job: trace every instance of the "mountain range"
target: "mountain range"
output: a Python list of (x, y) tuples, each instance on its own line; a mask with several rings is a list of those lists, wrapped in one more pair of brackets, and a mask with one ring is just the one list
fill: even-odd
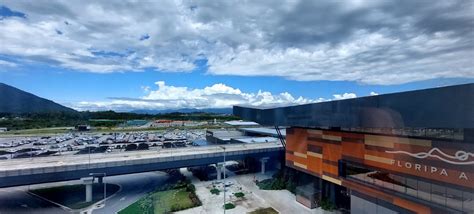
[[(31, 113), (65, 112), (71, 113), (76, 111), (73, 109), (64, 106), (47, 99), (39, 97), (35, 95), (6, 84), (0, 82), (0, 113), (12, 113), (14, 114)], [(129, 113), (154, 115), (157, 114), (165, 114), (177, 112), (182, 113), (196, 113), (200, 112), (204, 113), (223, 114), (232, 114), (232, 108), (209, 108), (205, 109), (187, 108), (180, 109), (169, 109), (163, 110), (145, 109), (133, 110)]]
[(9, 85), (0, 82), (0, 113), (37, 113), (60, 112), (68, 112), (72, 113), (77, 111), (59, 104), (47, 99), (42, 98)]
[(204, 109), (188, 108), (184, 108), (180, 109), (168, 109), (162, 110), (142, 109), (130, 111), (130, 113), (145, 114), (149, 114), (153, 115), (158, 114), (165, 114), (177, 112), (182, 113), (199, 113), (197, 112), (205, 113), (224, 114), (232, 114), (232, 108), (208, 108)]

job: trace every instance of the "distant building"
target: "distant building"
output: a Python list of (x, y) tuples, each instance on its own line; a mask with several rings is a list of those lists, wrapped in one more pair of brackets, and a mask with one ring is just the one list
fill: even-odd
[(90, 130), (90, 126), (88, 125), (76, 125), (75, 128), (77, 131), (88, 131)]
[[(277, 131), (275, 128), (259, 127), (255, 127), (253, 128), (240, 128), (239, 130), (243, 132), (245, 135), (250, 136), (271, 136), (277, 138), (281, 137), (279, 136)], [(279, 130), (282, 138), (286, 137), (286, 129), (281, 129), (281, 127)]]
[(231, 139), (231, 138), (242, 137), (243, 135), (243, 133), (239, 131), (233, 130), (207, 130), (206, 133), (206, 140), (211, 144), (221, 144), (230, 143)]
[(225, 124), (233, 126), (259, 126), (259, 124), (255, 122), (249, 121), (235, 120), (233, 121), (229, 121), (225, 122)]
[(5, 127), (0, 127), (0, 132), (5, 132), (9, 130)]
[(124, 124), (127, 126), (143, 126), (147, 124), (149, 122), (146, 120), (129, 120)]
[(247, 144), (256, 143), (278, 143), (281, 141), (277, 138), (273, 137), (254, 137), (244, 136), (246, 137), (237, 138), (233, 138), (231, 139), (231, 143), (243, 143)]

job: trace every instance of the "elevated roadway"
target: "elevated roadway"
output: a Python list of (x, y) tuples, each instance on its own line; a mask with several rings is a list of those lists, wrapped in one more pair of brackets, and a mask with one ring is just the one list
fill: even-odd
[[(175, 149), (165, 149), (157, 151), (140, 151), (104, 154), (95, 154), (56, 156), (35, 158), (15, 159), (0, 161), (0, 187), (7, 187), (34, 184), (79, 179), (83, 177), (88, 177), (90, 173), (105, 173), (109, 176), (144, 172), (205, 165), (218, 163), (223, 161), (224, 149), (220, 146), (206, 146), (204, 147), (190, 147)], [(273, 158), (282, 157), (284, 151), (280, 143), (255, 143), (253, 144), (229, 144), (225, 145), (225, 150), (226, 160), (242, 160), (247, 157), (252, 157), (257, 159), (266, 157)]]

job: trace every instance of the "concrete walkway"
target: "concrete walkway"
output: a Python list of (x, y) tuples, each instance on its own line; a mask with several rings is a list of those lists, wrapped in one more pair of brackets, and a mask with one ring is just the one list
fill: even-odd
[[(272, 207), (280, 213), (301, 214), (324, 213), (320, 208), (318, 208), (311, 210), (296, 202), (295, 197), (293, 194), (286, 190), (260, 190), (254, 182), (254, 179), (262, 180), (267, 178), (271, 178), (271, 172), (264, 175), (259, 173), (253, 174), (235, 176), (226, 179), (226, 183), (231, 183), (232, 185), (227, 188), (226, 197), (226, 201), (233, 201), (236, 206), (234, 209), (226, 210), (226, 214), (237, 214), (250, 212), (260, 208)], [(175, 213), (184, 214), (198, 214), (219, 213), (223, 213), (223, 191), (218, 195), (211, 194), (210, 191), (215, 181), (202, 182), (194, 178), (189, 177), (189, 173), (183, 173), (191, 179), (196, 187), (196, 193), (204, 205)], [(244, 192), (246, 200), (238, 200), (232, 194), (236, 192)], [(217, 188), (222, 190), (222, 183), (218, 184), (214, 184)]]
[(286, 190), (260, 190), (257, 185), (253, 181), (253, 174), (245, 175), (236, 177), (237, 182), (239, 183), (254, 194), (257, 197), (264, 199), (266, 203), (267, 203), (276, 210), (281, 213), (298, 214), (308, 213), (321, 214), (324, 212), (321, 208), (310, 209), (304, 206), (297, 202), (295, 196), (290, 192)]

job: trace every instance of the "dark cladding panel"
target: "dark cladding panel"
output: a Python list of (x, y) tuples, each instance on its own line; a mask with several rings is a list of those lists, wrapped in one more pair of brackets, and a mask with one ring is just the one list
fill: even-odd
[(269, 109), (259, 109), (234, 106), (234, 114), (244, 119), (258, 122), (263, 125), (293, 126), (308, 127), (384, 128), (400, 128), (409, 127), (432, 128), (450, 128), (459, 129), (474, 128), (474, 84), (465, 84), (445, 87), (366, 97), (286, 107), (273, 108)]
[(440, 124), (436, 127), (444, 127), (443, 125), (453, 126), (459, 128), (470, 128), (474, 122), (474, 84), (455, 86), (415, 91), (404, 93), (391, 94), (384, 96), (380, 96), (379, 103), (379, 108), (384, 109), (388, 112), (392, 113), (394, 119), (398, 119), (401, 125), (408, 124), (412, 127), (422, 127), (426, 124)]

